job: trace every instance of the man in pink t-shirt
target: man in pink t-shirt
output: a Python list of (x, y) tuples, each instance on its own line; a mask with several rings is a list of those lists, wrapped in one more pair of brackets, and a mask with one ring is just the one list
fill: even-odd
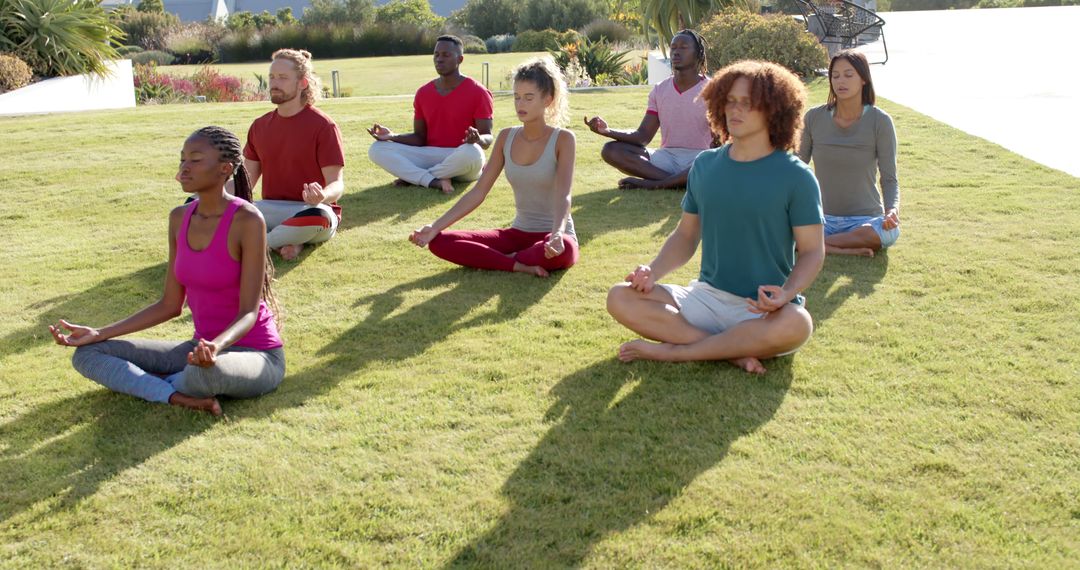
[(491, 93), (482, 85), (460, 73), (463, 50), (462, 40), (454, 36), (444, 35), (437, 39), (434, 52), (434, 64), (439, 77), (421, 87), (414, 97), (414, 124), (412, 133), (396, 134), (386, 127), (376, 123), (368, 131), (376, 140), (369, 149), (369, 157), (375, 163), (398, 178), (393, 182), (398, 185), (416, 185), (439, 189), (446, 193), (454, 192), (452, 181), (472, 181), (478, 178), (484, 163), (484, 151), (492, 144), (493, 100)]
[[(700, 152), (713, 146), (713, 137), (706, 115), (705, 103), (698, 96), (707, 81), (704, 41), (696, 32), (687, 29), (681, 31), (672, 38), (669, 51), (673, 75), (655, 86), (649, 95), (647, 111), (638, 128), (631, 132), (611, 130), (601, 117), (586, 118), (586, 124), (593, 132), (614, 139), (602, 148), (602, 158), (609, 164), (630, 176), (619, 180), (619, 188), (678, 188), (686, 186), (688, 173), (695, 158)], [(655, 150), (647, 148), (659, 129), (661, 133), (661, 146)]]

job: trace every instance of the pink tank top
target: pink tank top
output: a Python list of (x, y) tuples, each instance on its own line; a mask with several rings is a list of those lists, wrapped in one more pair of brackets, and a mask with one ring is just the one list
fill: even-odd
[[(210, 243), (204, 250), (196, 251), (190, 247), (187, 237), (191, 217), (199, 204), (198, 200), (193, 201), (186, 210), (181, 228), (177, 238), (177, 250), (174, 268), (175, 277), (186, 290), (187, 302), (191, 310), (195, 327), (195, 338), (213, 340), (236, 319), (238, 313), (241, 264), (230, 256), (228, 249), (228, 233), (235, 214), (242, 200), (234, 198), (230, 202), (220, 220)], [(233, 345), (263, 350), (277, 348), (283, 346), (273, 315), (263, 299), (259, 306), (257, 321), (250, 331)]]

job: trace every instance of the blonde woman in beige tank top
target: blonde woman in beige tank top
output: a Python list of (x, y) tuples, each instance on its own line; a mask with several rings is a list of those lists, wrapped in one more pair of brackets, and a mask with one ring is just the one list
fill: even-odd
[[(503, 129), (494, 143), (491, 158), (474, 187), (436, 221), (412, 232), (409, 239), (419, 247), (427, 247), (435, 255), (459, 265), (476, 268), (528, 273), (541, 277), (547, 277), (550, 271), (571, 267), (578, 259), (578, 245), (570, 212), (571, 192), (575, 154), (575, 138), (572, 132), (557, 127), (565, 120), (567, 104), (566, 86), (558, 69), (550, 58), (531, 60), (518, 67), (514, 75), (515, 106), (521, 126)], [(504, 168), (515, 196), (516, 216), (509, 228), (457, 231), (445, 230), (470, 213), (483, 202)]]

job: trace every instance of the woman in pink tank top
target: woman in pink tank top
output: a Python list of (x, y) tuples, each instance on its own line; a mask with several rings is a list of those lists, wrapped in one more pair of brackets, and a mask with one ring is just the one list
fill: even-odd
[[(99, 329), (72, 324), (64, 320), (48, 328), (58, 344), (78, 347), (73, 356), (74, 367), (86, 377), (113, 390), (152, 401), (171, 404), (222, 415), (217, 396), (240, 398), (254, 397), (274, 390), (284, 377), (285, 365), (283, 346), (275, 321), (276, 305), (270, 286), (273, 267), (267, 256), (265, 221), (251, 202), (251, 192), (237, 136), (219, 127), (206, 127), (192, 134), (184, 143), (177, 177), (183, 189), (198, 199), (171, 211), (169, 227), (169, 260), (163, 295), (157, 302), (124, 319)], [(179, 342), (132, 339), (114, 340), (120, 336), (144, 330), (180, 315), (186, 300), (196, 328), (193, 339)], [(237, 196), (226, 193), (225, 184), (233, 178)]]

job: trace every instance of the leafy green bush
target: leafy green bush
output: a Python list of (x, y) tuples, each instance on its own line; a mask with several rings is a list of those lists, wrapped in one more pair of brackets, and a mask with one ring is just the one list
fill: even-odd
[(377, 7), (375, 13), (375, 21), (381, 24), (409, 24), (421, 27), (441, 27), (446, 19), (434, 13), (428, 0), (392, 0)]
[(196, 64), (211, 63), (214, 59), (215, 48), (227, 31), (224, 26), (214, 23), (190, 23), (169, 34), (165, 42), (166, 50), (177, 58), (175, 63), (184, 64)]
[(484, 54), (488, 52), (485, 42), (479, 37), (472, 35), (466, 35), (461, 37), (464, 45), (464, 52), (468, 54)]
[(516, 38), (513, 34), (503, 34), (494, 36), (488, 38), (485, 43), (488, 53), (501, 53), (510, 51)]
[(116, 48), (118, 55), (122, 57), (127, 56), (145, 51), (141, 46), (124, 45)]
[(515, 35), (510, 51), (515, 52), (524, 52), (547, 51), (555, 50), (564, 45), (577, 42), (581, 39), (577, 31), (571, 30), (560, 33), (551, 28), (542, 30), (527, 30)]
[(304, 9), (302, 23), (309, 25), (360, 25), (369, 23), (374, 19), (375, 9), (373, 0), (312, 0), (310, 6)]
[(607, 19), (598, 19), (590, 23), (580, 30), (581, 35), (585, 36), (591, 41), (595, 42), (604, 38), (613, 43), (627, 42), (634, 34), (625, 26), (620, 23)]
[(564, 29), (577, 29), (597, 19), (608, 15), (609, 9), (605, 0), (525, 0), (518, 22), (518, 34), (525, 30)]
[[(126, 11), (118, 17), (117, 24), (126, 36), (126, 42), (130, 45), (137, 45), (149, 50), (161, 50), (166, 48), (166, 40), (169, 35), (181, 27), (179, 18), (173, 14), (165, 13)], [(117, 18), (114, 12), (113, 19)]]
[(35, 73), (45, 77), (74, 75), (92, 73), (105, 76), (108, 72), (105, 61), (118, 58), (114, 47), (124, 35), (110, 20), (96, 0), (0, 0), (0, 51), (12, 53), (28, 64)]
[(759, 59), (773, 62), (783, 66), (800, 76), (810, 76), (817, 70), (828, 66), (827, 51), (812, 34), (808, 33), (803, 26), (791, 18), (783, 15), (764, 16), (737, 9), (729, 9), (715, 15), (704, 23), (699, 30), (707, 46), (706, 52), (710, 73), (740, 59)]
[(25, 86), (29, 84), (32, 78), (32, 70), (24, 61), (13, 55), (0, 53), (0, 93), (14, 90)]
[(169, 65), (175, 62), (176, 58), (171, 54), (166, 52), (155, 50), (151, 50), (130, 55), (130, 58), (135, 65), (146, 65), (151, 64), (159, 66)]
[[(481, 37), (488, 37), (511, 34), (517, 30), (521, 2), (514, 0), (468, 0), (460, 9), (453, 12), (450, 18), (451, 22), (467, 29), (472, 33)], [(490, 44), (487, 49), (493, 53), (491, 49)]]
[(978, 4), (974, 7), (981, 9), (996, 8), (1003, 8), (1018, 7), (1022, 6), (1022, 0), (979, 0)]

